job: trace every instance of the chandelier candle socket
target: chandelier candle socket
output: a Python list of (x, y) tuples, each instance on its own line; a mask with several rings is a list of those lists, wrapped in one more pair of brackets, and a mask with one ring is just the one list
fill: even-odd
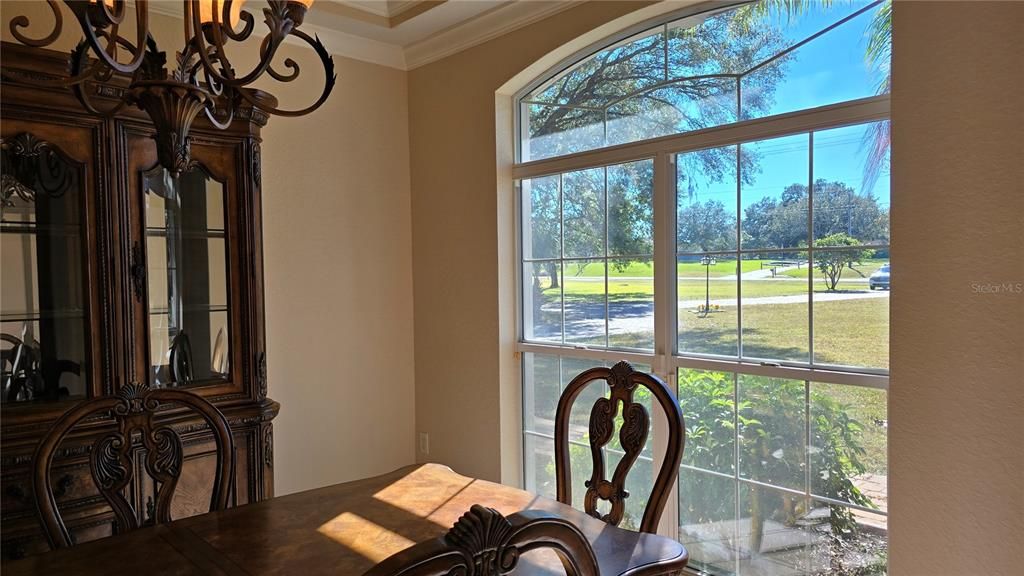
[[(314, 0), (267, 0), (262, 11), (267, 31), (259, 46), (259, 62), (245, 74), (238, 74), (228, 58), (228, 46), (246, 41), (255, 32), (255, 18), (244, 6), (256, 3), (243, 0), (183, 0), (185, 37), (183, 45), (175, 52), (174, 67), (168, 71), (166, 53), (159, 50), (149, 30), (149, 0), (135, 0), (134, 5), (136, 32), (134, 39), (122, 38), (120, 31), (128, 12), (127, 0), (63, 0), (82, 28), (83, 39), (69, 54), (69, 76), (56, 80), (37, 80), (40, 85), (70, 87), (85, 109), (94, 115), (111, 116), (128, 105), (133, 105), (149, 114), (156, 130), (155, 137), (160, 164), (176, 175), (191, 165), (189, 133), (193, 122), (202, 112), (217, 129), (227, 129), (240, 107), (248, 105), (273, 115), (302, 116), (319, 108), (331, 93), (336, 81), (333, 59), (318, 37), (307, 34), (299, 28)], [(324, 73), (323, 87), (318, 98), (304, 109), (278, 109), (276, 99), (251, 88), (253, 83), (267, 76), (278, 82), (291, 82), (300, 76), (300, 65), (291, 58), (283, 58), (283, 70), (275, 69), (273, 63), (283, 41), (291, 35), (312, 48), (319, 58)], [(58, 0), (46, 0), (55, 20), (53, 28), (46, 36), (36, 38), (25, 35), (23, 30), (29, 26), (29, 19), (22, 15), (12, 19), (9, 26), (12, 35), (19, 43), (39, 48), (53, 44), (62, 33), (63, 19)], [(91, 97), (93, 84), (110, 80), (115, 73), (130, 77), (130, 83), (120, 102), (102, 110), (94, 106)]]

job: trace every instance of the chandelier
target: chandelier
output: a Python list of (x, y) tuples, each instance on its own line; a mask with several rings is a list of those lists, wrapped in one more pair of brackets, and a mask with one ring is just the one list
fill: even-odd
[[(302, 117), (321, 106), (333, 89), (336, 79), (333, 60), (319, 39), (300, 30), (305, 15), (314, 0), (267, 0), (262, 13), (267, 30), (259, 46), (259, 62), (244, 74), (236, 71), (228, 57), (229, 46), (246, 41), (255, 31), (255, 17), (242, 7), (244, 0), (183, 0), (185, 41), (170, 67), (149, 31), (149, 0), (134, 0), (135, 28), (134, 39), (122, 38), (120, 31), (129, 10), (125, 0), (62, 0), (80, 24), (84, 37), (70, 53), (68, 75), (57, 80), (37, 79), (35, 83), (48, 86), (70, 87), (85, 109), (99, 116), (112, 116), (127, 106), (135, 106), (147, 113), (154, 124), (158, 161), (176, 175), (192, 166), (189, 132), (193, 122), (202, 112), (217, 129), (227, 129), (241, 106), (248, 105), (273, 115)], [(319, 57), (324, 73), (323, 88), (318, 98), (306, 108), (291, 110), (278, 108), (276, 99), (251, 87), (256, 81), (268, 76), (278, 82), (291, 82), (301, 74), (299, 64), (290, 58), (283, 59), (283, 69), (275, 69), (272, 63), (280, 46), (289, 35), (309, 45)], [(17, 16), (10, 22), (10, 32), (21, 44), (39, 48), (53, 44), (61, 34), (63, 22), (58, 0), (46, 0), (55, 18), (53, 30), (44, 37), (34, 38), (25, 35), (23, 29), (30, 25), (27, 16)], [(129, 84), (118, 103), (102, 109), (93, 104), (89, 84), (109, 81), (116, 73), (130, 78)]]

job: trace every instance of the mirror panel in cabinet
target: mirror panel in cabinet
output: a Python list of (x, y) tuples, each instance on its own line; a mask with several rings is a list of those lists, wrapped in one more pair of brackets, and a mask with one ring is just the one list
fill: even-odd
[(84, 165), (68, 157), (55, 145), (26, 132), (0, 140), (2, 190), (0, 194), (0, 365), (1, 401), (5, 403), (39, 400), (59, 400), (86, 396), (89, 384), (89, 337), (85, 282), (86, 275), (83, 248), (86, 231), (84, 211), (85, 188)]
[(225, 229), (225, 185), (197, 166), (176, 176), (160, 166), (143, 174), (143, 187), (148, 294), (150, 353), (150, 384), (155, 387), (176, 386), (229, 380), (230, 354), (227, 243)]

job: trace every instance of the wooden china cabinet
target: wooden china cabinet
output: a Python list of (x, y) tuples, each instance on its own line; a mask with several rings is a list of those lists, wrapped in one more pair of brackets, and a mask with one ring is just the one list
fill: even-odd
[[(261, 223), (260, 132), (268, 117), (259, 110), (243, 109), (226, 131), (199, 120), (191, 131), (193, 167), (175, 176), (158, 164), (150, 119), (132, 106), (107, 119), (86, 113), (69, 89), (37, 87), (33, 80), (58, 78), (66, 72), (67, 54), (3, 43), (0, 100), (2, 119), (2, 221), (0, 227), (2, 410), (0, 457), (2, 464), (2, 549), (4, 561), (47, 550), (32, 502), (31, 477), (33, 450), (54, 420), (82, 399), (113, 394), (127, 383), (142, 382), (154, 387), (186, 387), (213, 402), (229, 418), (235, 442), (236, 480), (231, 500), (234, 506), (273, 496), (273, 420), (280, 406), (267, 397)], [(54, 488), (63, 515), (77, 543), (115, 533), (113, 516), (89, 478), (89, 445), (112, 429), (113, 421), (101, 417), (83, 424), (60, 448), (53, 469)], [(160, 416), (183, 435), (186, 463), (173, 500), (172, 517), (179, 518), (203, 512), (208, 505), (214, 464), (212, 436), (202, 423), (175, 409)], [(151, 513), (153, 480), (138, 471), (128, 492), (143, 523)], [(113, 104), (127, 82), (117, 77), (92, 86), (98, 103)]]

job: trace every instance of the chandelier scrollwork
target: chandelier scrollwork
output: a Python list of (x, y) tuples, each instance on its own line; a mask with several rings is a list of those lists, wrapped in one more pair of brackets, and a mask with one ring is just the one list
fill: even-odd
[[(149, 0), (134, 0), (135, 39), (127, 39), (120, 34), (129, 12), (126, 0), (63, 0), (82, 28), (83, 38), (70, 54), (68, 76), (53, 80), (34, 80), (39, 84), (70, 88), (86, 110), (95, 115), (112, 116), (131, 104), (148, 113), (155, 127), (159, 163), (175, 174), (191, 166), (189, 129), (199, 114), (204, 114), (215, 128), (227, 129), (241, 106), (248, 105), (275, 116), (302, 116), (320, 108), (333, 90), (336, 80), (333, 59), (318, 37), (299, 29), (313, 0), (267, 0), (262, 12), (267, 31), (258, 48), (258, 61), (251, 70), (238, 73), (228, 56), (231, 45), (247, 41), (257, 29), (254, 14), (243, 8), (244, 0), (183, 0), (185, 43), (176, 51), (172, 69), (168, 70), (166, 53), (160, 51), (149, 29)], [(323, 72), (323, 87), (317, 99), (302, 109), (279, 109), (276, 99), (251, 88), (254, 82), (268, 76), (277, 82), (292, 82), (301, 75), (300, 65), (290, 57), (283, 60), (283, 69), (276, 69), (273, 63), (283, 42), (290, 36), (308, 45), (319, 58)], [(26, 35), (30, 20), (21, 14), (10, 21), (10, 33), (20, 44), (40, 48), (53, 44), (62, 34), (63, 18), (58, 0), (45, 0), (54, 16), (53, 29), (43, 37)], [(88, 84), (109, 81), (116, 74), (130, 77), (130, 83), (118, 103), (104, 107), (94, 104)]]

